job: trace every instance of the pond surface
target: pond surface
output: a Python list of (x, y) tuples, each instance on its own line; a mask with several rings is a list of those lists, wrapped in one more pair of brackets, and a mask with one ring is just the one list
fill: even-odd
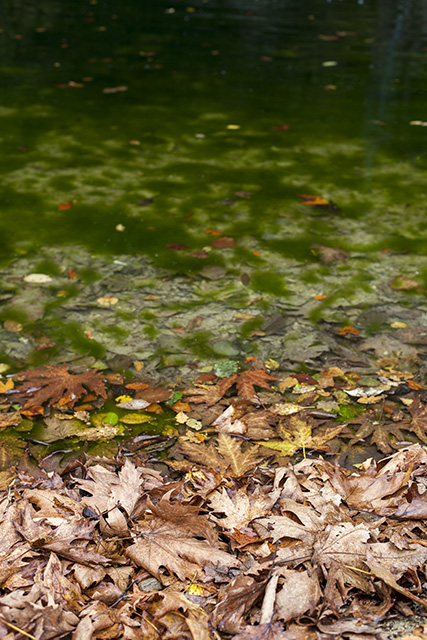
[[(125, 1), (119, 6), (111, 1), (42, 0), (38, 3), (16, 0), (4, 7), (0, 40), (2, 63), (0, 122), (2, 195), (0, 245), (2, 265), (1, 322), (12, 321), (22, 327), (14, 332), (3, 328), (0, 338), (2, 361), (34, 365), (53, 357), (67, 361), (76, 351), (100, 359), (107, 352), (144, 359), (153, 356), (160, 366), (178, 366), (192, 358), (244, 357), (256, 351), (253, 338), (279, 334), (281, 342), (270, 342), (257, 350), (263, 357), (283, 346), (283, 333), (304, 340), (308, 325), (294, 326), (298, 314), (310, 321), (359, 322), (361, 330), (386, 322), (387, 309), (379, 319), (360, 320), (360, 314), (392, 297), (404, 317), (406, 308), (422, 304), (427, 275), (425, 264), (427, 225), (425, 217), (427, 44), (427, 10), (422, 0), (382, 1), (269, 0)], [(318, 336), (300, 344), (290, 360), (297, 362), (320, 354)], [(52, 276), (53, 285), (23, 285), (22, 277), (34, 271)], [(96, 299), (116, 295), (120, 304), (100, 309)], [(318, 196), (321, 206), (310, 205), (300, 195)], [(267, 323), (280, 314), (285, 323), (273, 329)], [(403, 286), (387, 287), (396, 277), (404, 277)], [(318, 349), (304, 358), (305, 349), (312, 344)], [(423, 331), (425, 310), (416, 315)]]

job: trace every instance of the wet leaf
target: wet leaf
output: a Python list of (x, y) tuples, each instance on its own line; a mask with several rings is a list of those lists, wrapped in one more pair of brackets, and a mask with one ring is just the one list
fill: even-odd
[(249, 370), (235, 373), (230, 376), (219, 381), (217, 386), (223, 396), (227, 390), (235, 384), (237, 388), (239, 395), (244, 398), (250, 400), (256, 399), (256, 395), (255, 386), (270, 390), (270, 385), (269, 381), (277, 380), (277, 377), (272, 376), (266, 371), (262, 369), (258, 369), (254, 370)]
[(118, 298), (117, 298), (113, 296), (102, 296), (96, 300), (97, 303), (102, 306), (112, 306), (118, 303), (119, 302)]
[(46, 274), (36, 273), (31, 273), (33, 274), (29, 274), (24, 277), (24, 281), (27, 282), (37, 284), (42, 284), (47, 283), (52, 281), (52, 277)]
[(211, 246), (218, 249), (231, 248), (235, 246), (236, 242), (233, 238), (223, 236), (212, 242), (211, 241)]
[(24, 409), (30, 409), (46, 402), (51, 405), (62, 400), (71, 408), (83, 396), (90, 391), (101, 397), (106, 399), (106, 390), (102, 375), (95, 370), (88, 370), (81, 374), (73, 374), (68, 372), (66, 364), (60, 365), (51, 365), (31, 370), (24, 371), (19, 374), (18, 380), (22, 380), (18, 390), (14, 395), (14, 400), (23, 403)]

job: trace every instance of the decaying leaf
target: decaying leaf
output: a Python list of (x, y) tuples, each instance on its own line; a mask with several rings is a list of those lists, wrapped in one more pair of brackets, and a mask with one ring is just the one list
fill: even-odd
[(261, 458), (258, 455), (258, 445), (246, 445), (237, 439), (227, 435), (219, 433), (217, 442), (208, 445), (204, 442), (192, 443), (185, 440), (181, 439), (179, 443), (179, 450), (188, 458), (204, 466), (219, 470), (223, 474), (229, 473), (236, 477), (240, 477), (244, 475), (259, 463)]
[(176, 574), (182, 581), (186, 578), (191, 579), (197, 574), (199, 579), (204, 579), (204, 570), (209, 566), (212, 570), (217, 569), (227, 572), (228, 568), (239, 565), (237, 559), (221, 549), (217, 542), (213, 528), (205, 516), (199, 515), (197, 508), (186, 507), (177, 503), (172, 505), (165, 496), (157, 506), (151, 505), (152, 515), (148, 514), (144, 519), (139, 521), (136, 533), (138, 540), (127, 550), (127, 554), (137, 565), (142, 566), (159, 580), (167, 583), (171, 580), (160, 568), (166, 568), (170, 574)]
[(72, 408), (78, 399), (90, 391), (101, 397), (106, 399), (106, 390), (102, 375), (95, 370), (88, 370), (81, 374), (73, 374), (68, 372), (66, 363), (61, 365), (47, 365), (43, 367), (21, 372), (17, 376), (19, 380), (23, 380), (17, 392), (13, 394), (13, 399), (23, 404), (23, 409), (30, 409), (46, 402), (50, 405), (60, 401)]
[(255, 386), (271, 390), (269, 381), (277, 380), (277, 377), (271, 376), (266, 370), (260, 369), (255, 370), (248, 370), (233, 374), (227, 378), (223, 378), (216, 384), (222, 396), (235, 384), (239, 394), (242, 398), (247, 399), (252, 401), (257, 399), (256, 395)]
[(282, 440), (270, 440), (261, 442), (262, 446), (278, 451), (282, 456), (290, 456), (300, 449), (304, 451), (307, 449), (318, 449), (326, 451), (330, 450), (328, 443), (346, 428), (345, 424), (329, 427), (320, 431), (317, 435), (313, 435), (311, 425), (292, 414), (288, 423), (279, 425), (279, 434)]

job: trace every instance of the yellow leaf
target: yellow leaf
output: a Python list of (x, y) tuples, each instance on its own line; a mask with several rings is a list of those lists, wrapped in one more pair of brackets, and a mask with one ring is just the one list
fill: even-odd
[(124, 402), (128, 402), (134, 399), (131, 396), (127, 395), (123, 395), (121, 396), (117, 396), (115, 399), (116, 403), (120, 404)]
[(271, 358), (269, 358), (264, 363), (266, 368), (270, 370), (277, 370), (279, 367), (280, 366), (278, 362)]
[(4, 383), (0, 381), (0, 393), (4, 393), (14, 388), (14, 384), (12, 380), (10, 378), (8, 381)]
[(204, 586), (196, 583), (194, 583), (189, 586), (187, 592), (189, 595), (196, 596), (209, 597), (211, 594)]
[(109, 306), (114, 305), (118, 302), (118, 298), (111, 296), (104, 296), (97, 299), (96, 302), (102, 306)]

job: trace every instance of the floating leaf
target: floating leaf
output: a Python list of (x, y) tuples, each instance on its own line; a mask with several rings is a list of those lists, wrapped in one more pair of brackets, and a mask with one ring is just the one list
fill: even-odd
[(102, 306), (111, 306), (117, 304), (119, 300), (116, 297), (112, 296), (102, 296), (95, 301)]
[(231, 248), (235, 246), (236, 242), (233, 238), (229, 237), (222, 237), (211, 242), (211, 246), (218, 249)]
[(50, 275), (39, 273), (33, 273), (29, 274), (24, 277), (24, 281), (29, 282), (27, 283), (42, 284), (47, 283), (52, 281), (52, 279)]
[(337, 330), (338, 335), (345, 335), (349, 334), (354, 335), (359, 335), (362, 331), (351, 326), (345, 326)]

